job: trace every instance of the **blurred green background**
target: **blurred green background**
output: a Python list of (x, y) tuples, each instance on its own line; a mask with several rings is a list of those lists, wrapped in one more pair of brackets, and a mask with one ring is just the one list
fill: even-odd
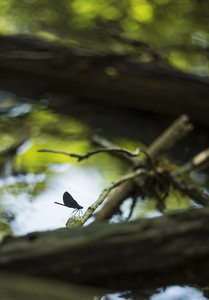
[(162, 56), (166, 58), (170, 63), (181, 69), (202, 74), (208, 74), (209, 16), (209, 4), (207, 0), (125, 0), (118, 1), (114, 0), (70, 0), (25, 0), (21, 1), (11, 0), (2, 0), (0, 3), (0, 34), (30, 34), (37, 35), (52, 40), (57, 40), (74, 45), (81, 45), (85, 47), (93, 47), (115, 52), (134, 51), (134, 47), (122, 45), (120, 42), (110, 38), (106, 33), (107, 30), (113, 30), (121, 37), (148, 43), (152, 47)]
[[(202, 75), (208, 75), (209, 15), (209, 2), (205, 0), (198, 1), (192, 0), (124, 0), (119, 1), (93, 0), (44, 0), (40, 1), (34, 0), (0, 0), (0, 35), (30, 35), (77, 47), (85, 47), (116, 54), (127, 53), (134, 56), (143, 55), (144, 59), (149, 61), (154, 53), (160, 56), (164, 61), (168, 62), (182, 70), (196, 73)], [(49, 212), (42, 220), (45, 225), (41, 225), (39, 213), (54, 206), (53, 202), (61, 199), (62, 193), (66, 190), (73, 189), (75, 198), (77, 192), (83, 206), (87, 206), (94, 202), (106, 185), (123, 174), (129, 166), (118, 159), (106, 154), (100, 154), (78, 164), (76, 159), (61, 155), (50, 153), (38, 153), (37, 149), (48, 148), (83, 154), (94, 148), (90, 141), (90, 136), (94, 131), (81, 122), (69, 116), (65, 116), (49, 110), (31, 100), (19, 99), (16, 95), (2, 91), (0, 95), (0, 134), (1, 142), (0, 149), (1, 153), (0, 158), (0, 216), (3, 221), (12, 224), (14, 232), (18, 234), (34, 230), (63, 226), (68, 216), (62, 217), (64, 211), (60, 210), (59, 223), (56, 222), (58, 207), (51, 212), (53, 217), (49, 220)], [(168, 209), (180, 209), (194, 205), (191, 200), (174, 192), (168, 199), (167, 204)], [(156, 213), (154, 200), (146, 200), (138, 202), (134, 217)], [(202, 173), (193, 173), (186, 176), (186, 180), (196, 186), (205, 187), (209, 179)], [(140, 142), (123, 137), (121, 132), (121, 137), (115, 138), (114, 143), (134, 151), (135, 146), (142, 146)], [(17, 142), (24, 135), (22, 145), (12, 153), (8, 152), (9, 148)], [(47, 199), (44, 209), (41, 200), (38, 208), (33, 205), (41, 195), (42, 199)], [(25, 216), (24, 222), (17, 218), (19, 211)], [(29, 226), (32, 222), (32, 214), (34, 219), (34, 226)], [(124, 214), (128, 209), (124, 203)], [(80, 178), (86, 178), (81, 185)], [(23, 211), (28, 207), (28, 214)], [(72, 181), (77, 178), (76, 182)]]

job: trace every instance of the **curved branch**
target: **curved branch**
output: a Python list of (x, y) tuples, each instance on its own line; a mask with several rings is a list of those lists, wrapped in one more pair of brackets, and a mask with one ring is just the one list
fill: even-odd
[(72, 157), (78, 158), (78, 162), (83, 161), (81, 160), (87, 159), (91, 156), (99, 153), (106, 152), (116, 154), (121, 154), (129, 156), (134, 157), (138, 156), (140, 154), (140, 150), (141, 149), (137, 148), (133, 151), (131, 151), (117, 147), (118, 148), (114, 147), (116, 148), (99, 149), (91, 151), (86, 154), (82, 155), (58, 150), (48, 149), (41, 149), (36, 151), (39, 152), (45, 152), (61, 154), (66, 155)]

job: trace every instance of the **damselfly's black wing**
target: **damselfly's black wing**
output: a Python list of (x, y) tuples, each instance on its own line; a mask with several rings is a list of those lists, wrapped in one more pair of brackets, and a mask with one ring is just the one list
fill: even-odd
[(79, 205), (75, 199), (67, 192), (66, 191), (63, 195), (63, 202), (65, 206), (76, 209), (82, 209), (83, 207)]

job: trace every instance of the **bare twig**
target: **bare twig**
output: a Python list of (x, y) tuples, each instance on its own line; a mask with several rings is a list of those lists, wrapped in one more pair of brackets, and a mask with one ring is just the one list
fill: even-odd
[[(105, 138), (101, 136), (97, 135), (93, 135), (92, 137), (92, 141), (97, 145), (106, 149), (116, 147), (114, 148), (118, 148), (118, 146), (114, 144)], [(130, 163), (137, 166), (139, 164), (139, 160), (135, 158), (128, 156), (125, 154), (124, 156), (124, 153), (114, 153), (114, 152), (111, 154), (115, 155), (115, 154), (121, 158), (124, 159)], [(147, 149), (145, 148), (141, 148), (140, 146), (140, 152), (145, 154), (146, 155), (148, 160), (150, 163), (152, 169), (155, 170), (155, 163), (153, 159), (147, 151)]]
[(127, 221), (129, 221), (133, 213), (134, 209), (136, 205), (137, 199), (137, 197), (133, 197), (133, 199), (129, 214), (126, 220)]
[(58, 150), (46, 149), (41, 149), (37, 151), (40, 152), (47, 152), (61, 154), (77, 158), (79, 162), (83, 160), (88, 158), (93, 155), (96, 154), (103, 152), (108, 152), (116, 154), (120, 154), (132, 157), (135, 157), (139, 155), (141, 149), (137, 148), (133, 151), (130, 151), (126, 149), (118, 148), (120, 147), (114, 147), (116, 148), (99, 149), (91, 151), (86, 154), (82, 155)]
[[(97, 134), (94, 134), (91, 138), (92, 142), (100, 147), (105, 148), (103, 149), (114, 148), (118, 148), (118, 146), (107, 139)], [(113, 153), (113, 152), (110, 154), (116, 155), (121, 158), (127, 161), (132, 164), (135, 164), (139, 161), (135, 158), (130, 156), (128, 156), (126, 154), (118, 152), (119, 153)], [(140, 147), (140, 151), (142, 152), (142, 150)]]
[[(75, 222), (73, 222), (73, 227), (75, 227), (83, 225), (93, 214), (96, 209), (101, 205), (112, 189), (118, 186), (127, 181), (132, 179), (141, 174), (144, 174), (146, 171), (142, 169), (137, 169), (136, 171), (128, 174), (111, 183), (108, 187), (104, 189), (102, 193), (96, 201), (90, 206), (82, 217), (77, 217), (77, 221)], [(72, 222), (69, 222), (70, 218), (65, 226), (70, 227), (71, 227)]]

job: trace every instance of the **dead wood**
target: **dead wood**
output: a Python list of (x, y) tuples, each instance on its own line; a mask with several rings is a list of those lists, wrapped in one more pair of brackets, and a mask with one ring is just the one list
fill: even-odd
[(183, 195), (187, 195), (188, 196), (198, 204), (203, 205), (201, 206), (208, 207), (209, 205), (209, 195), (200, 190), (197, 189), (197, 188), (190, 186), (184, 182), (180, 180), (173, 178), (171, 180), (171, 184), (173, 187), (174, 188), (180, 191)]
[[(134, 169), (139, 168), (154, 169), (156, 162), (182, 138), (186, 135), (189, 134), (193, 127), (189, 121), (188, 116), (182, 115), (165, 130), (160, 136), (156, 138), (153, 142), (146, 150), (148, 155), (143, 157), (139, 160), (134, 159), (133, 164), (130, 168), (129, 172), (133, 172)], [(129, 197), (131, 197), (135, 194), (136, 186), (135, 182), (132, 180), (130, 180), (125, 182), (115, 189), (109, 196), (107, 201), (103, 207), (96, 215), (95, 223), (96, 222), (109, 219), (112, 215), (118, 211), (119, 207), (123, 201)]]
[[(0, 88), (6, 90), (17, 93), (16, 94), (34, 99), (41, 99), (43, 94), (50, 93), (51, 97), (50, 106), (65, 112), (69, 111), (72, 113), (79, 108), (79, 114), (88, 114), (80, 108), (80, 104), (85, 106), (85, 103), (81, 104), (76, 98), (91, 100), (100, 103), (115, 105), (118, 107), (131, 107), (164, 114), (173, 114), (175, 117), (182, 113), (187, 113), (192, 118), (198, 122), (208, 124), (208, 113), (209, 107), (208, 103), (209, 91), (208, 87), (209, 82), (206, 78), (182, 72), (170, 67), (163, 66), (156, 63), (142, 63), (130, 55), (117, 55), (105, 53), (100, 53), (94, 50), (81, 48), (75, 48), (48, 42), (38, 39), (19, 36), (9, 36), (11, 37), (0, 36), (1, 49), (0, 54), (0, 67), (1, 73)], [(60, 96), (65, 92), (72, 96), (64, 97)]]
[(175, 212), (151, 219), (145, 219), (119, 224), (98, 224), (82, 228), (70, 229), (61, 229), (49, 232), (32, 233), (22, 237), (9, 239), (0, 245), (0, 269), (20, 274), (59, 279), (68, 282), (118, 289), (130, 289), (135, 288), (140, 289), (153, 288), (176, 284), (195, 284), (204, 285), (208, 284), (209, 268), (209, 229), (208, 225), (209, 213), (208, 209), (192, 209), (185, 212)]
[(117, 147), (113, 147), (111, 148), (103, 149), (99, 149), (91, 151), (86, 154), (82, 155), (81, 154), (71, 153), (63, 151), (50, 149), (39, 149), (38, 152), (44, 152), (61, 154), (76, 158), (78, 159), (78, 162), (83, 161), (81, 160), (87, 159), (91, 156), (100, 153), (104, 153), (104, 152), (108, 153), (112, 153), (123, 157), (125, 156), (130, 157), (135, 157), (139, 155), (140, 151), (139, 147), (134, 150), (136, 151), (130, 151), (126, 149)]
[(179, 170), (172, 171), (172, 175), (174, 176), (178, 174), (182, 174), (187, 173), (194, 170), (203, 170), (207, 168), (209, 164), (209, 148), (207, 148), (196, 155), (190, 160), (180, 167)]
[(29, 276), (25, 276), (18, 273), (14, 273), (1, 271), (0, 274), (0, 281), (1, 299), (10, 300), (48, 300), (72, 300), (79, 299), (83, 300), (92, 299), (96, 296), (101, 296), (109, 291), (102, 290), (97, 288), (93, 288), (86, 286), (66, 283), (56, 280), (49, 280), (41, 278), (42, 279)]

